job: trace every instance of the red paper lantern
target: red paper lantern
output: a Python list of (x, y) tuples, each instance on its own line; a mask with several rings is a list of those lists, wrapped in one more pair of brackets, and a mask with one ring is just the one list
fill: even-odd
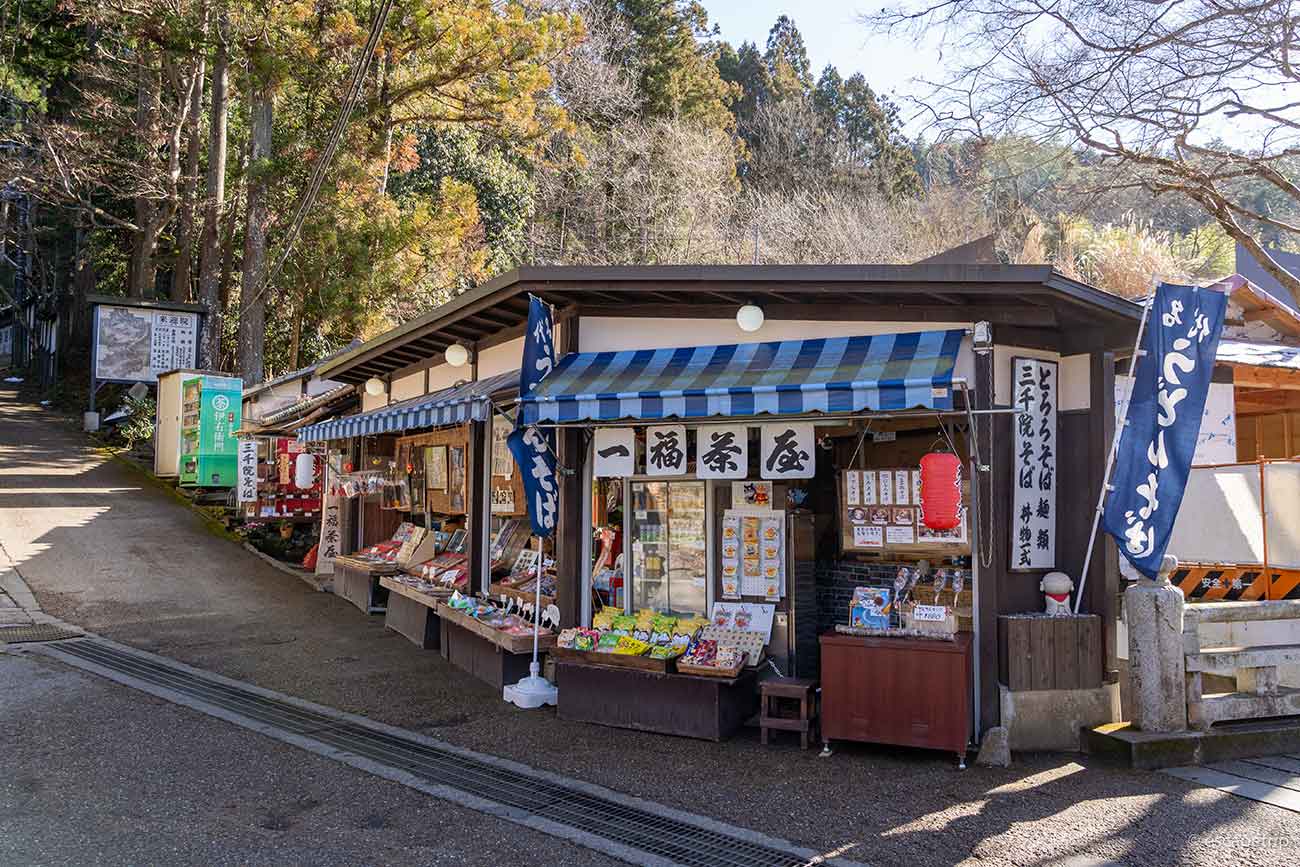
[(943, 452), (932, 452), (921, 457), (921, 500), (924, 524), (930, 529), (943, 531), (956, 528), (960, 522), (960, 510), (962, 497), (960, 460), (955, 454)]

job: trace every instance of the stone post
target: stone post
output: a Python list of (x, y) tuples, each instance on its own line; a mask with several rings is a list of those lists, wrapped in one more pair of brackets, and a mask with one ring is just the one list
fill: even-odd
[(1166, 554), (1156, 581), (1142, 578), (1124, 593), (1125, 617), (1127, 623), (1132, 702), (1131, 723), (1143, 732), (1166, 733), (1185, 731), (1187, 727), (1185, 672), (1182, 640), (1184, 601), (1183, 593), (1170, 583), (1169, 575), (1177, 566), (1177, 559)]

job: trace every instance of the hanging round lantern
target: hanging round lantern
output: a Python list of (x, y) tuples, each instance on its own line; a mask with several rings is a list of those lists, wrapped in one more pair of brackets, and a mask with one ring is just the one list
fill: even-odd
[(315, 460), (312, 454), (304, 452), (296, 456), (294, 478), (296, 487), (300, 489), (308, 489), (313, 486), (315, 477)]
[(932, 452), (921, 457), (921, 502), (925, 527), (935, 530), (950, 530), (959, 526), (962, 495), (960, 459), (954, 454), (946, 452)]

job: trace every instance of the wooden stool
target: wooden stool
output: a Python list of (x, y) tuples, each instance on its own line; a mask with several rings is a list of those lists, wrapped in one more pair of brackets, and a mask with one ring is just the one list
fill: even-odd
[[(779, 677), (761, 681), (760, 715), (761, 743), (767, 745), (770, 729), (800, 732), (801, 748), (807, 750), (812, 729), (817, 716), (816, 694), (817, 680)], [(798, 716), (788, 715), (795, 710), (791, 706), (785, 715), (779, 715), (782, 700), (792, 703), (798, 700)]]

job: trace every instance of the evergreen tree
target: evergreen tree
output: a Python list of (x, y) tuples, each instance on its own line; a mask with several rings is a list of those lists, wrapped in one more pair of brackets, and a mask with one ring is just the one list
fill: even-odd
[(802, 35), (792, 19), (782, 14), (769, 32), (764, 57), (772, 84), (772, 91), (775, 98), (780, 100), (806, 95), (812, 87), (811, 65)]
[(731, 107), (738, 126), (743, 129), (753, 118), (758, 106), (770, 98), (771, 81), (765, 60), (755, 44), (747, 41), (737, 50), (725, 41), (720, 47), (717, 65), (722, 79), (735, 87), (738, 95)]

